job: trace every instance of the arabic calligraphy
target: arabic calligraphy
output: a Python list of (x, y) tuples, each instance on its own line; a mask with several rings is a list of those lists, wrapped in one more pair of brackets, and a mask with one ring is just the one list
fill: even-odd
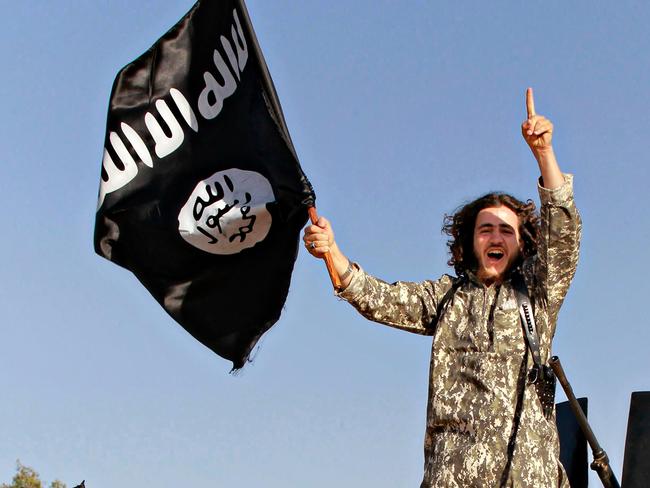
[(179, 214), (179, 230), (182, 237), (193, 245), (205, 251), (217, 254), (231, 254), (253, 246), (265, 237), (270, 227), (271, 217), (265, 205), (275, 200), (268, 179), (255, 172), (232, 168), (217, 173), (199, 183)]

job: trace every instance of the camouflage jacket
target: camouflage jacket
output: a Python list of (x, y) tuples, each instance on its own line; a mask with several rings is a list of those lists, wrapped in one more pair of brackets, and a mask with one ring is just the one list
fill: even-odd
[[(487, 287), (471, 274), (461, 282), (438, 318), (437, 308), (445, 294), (460, 279), (446, 275), (436, 281), (386, 283), (367, 274), (360, 267), (355, 272), (349, 285), (340, 295), (370, 320), (415, 333), (433, 336), (425, 442), (425, 473), (421, 488), (517, 487), (524, 488), (569, 487), (568, 481), (559, 460), (559, 440), (554, 418), (548, 421), (544, 416), (534, 386), (526, 382), (526, 373), (533, 364), (520, 321), (517, 302), (510, 281)], [(581, 231), (581, 221), (573, 200), (572, 175), (565, 175), (565, 185), (552, 191), (539, 186), (542, 237), (536, 257), (525, 261), (521, 267), (534, 306), (542, 359), (548, 361), (558, 313), (576, 269)]]

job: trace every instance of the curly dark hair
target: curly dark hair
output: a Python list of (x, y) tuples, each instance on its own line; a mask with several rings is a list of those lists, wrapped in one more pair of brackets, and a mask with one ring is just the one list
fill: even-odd
[(464, 275), (468, 271), (476, 271), (478, 265), (473, 248), (474, 226), (478, 214), (483, 208), (505, 206), (512, 210), (519, 218), (519, 231), (523, 244), (522, 255), (523, 259), (533, 256), (537, 253), (537, 246), (540, 230), (540, 220), (534, 203), (531, 199), (523, 202), (508, 194), (497, 192), (491, 192), (458, 208), (452, 215), (446, 214), (443, 223), (442, 232), (451, 238), (446, 242), (450, 253), (448, 264), (453, 267), (458, 276)]

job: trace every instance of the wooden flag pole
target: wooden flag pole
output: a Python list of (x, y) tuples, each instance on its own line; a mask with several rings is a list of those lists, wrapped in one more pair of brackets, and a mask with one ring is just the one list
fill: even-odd
[[(339, 276), (334, 266), (332, 258), (329, 252), (326, 252), (323, 257), (333, 286), (336, 291), (341, 290), (342, 286)], [(308, 213), (312, 224), (316, 225), (318, 219), (318, 215), (315, 207), (311, 205), (308, 209)]]

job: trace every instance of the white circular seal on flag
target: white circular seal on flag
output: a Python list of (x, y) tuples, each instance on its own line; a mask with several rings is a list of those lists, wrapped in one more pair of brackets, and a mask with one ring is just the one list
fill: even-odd
[(230, 255), (252, 247), (266, 237), (271, 227), (272, 217), (265, 205), (275, 200), (270, 182), (260, 173), (234, 168), (217, 172), (208, 178), (199, 182), (180, 212), (178, 218), (180, 235), (190, 244), (204, 251), (215, 254)]

